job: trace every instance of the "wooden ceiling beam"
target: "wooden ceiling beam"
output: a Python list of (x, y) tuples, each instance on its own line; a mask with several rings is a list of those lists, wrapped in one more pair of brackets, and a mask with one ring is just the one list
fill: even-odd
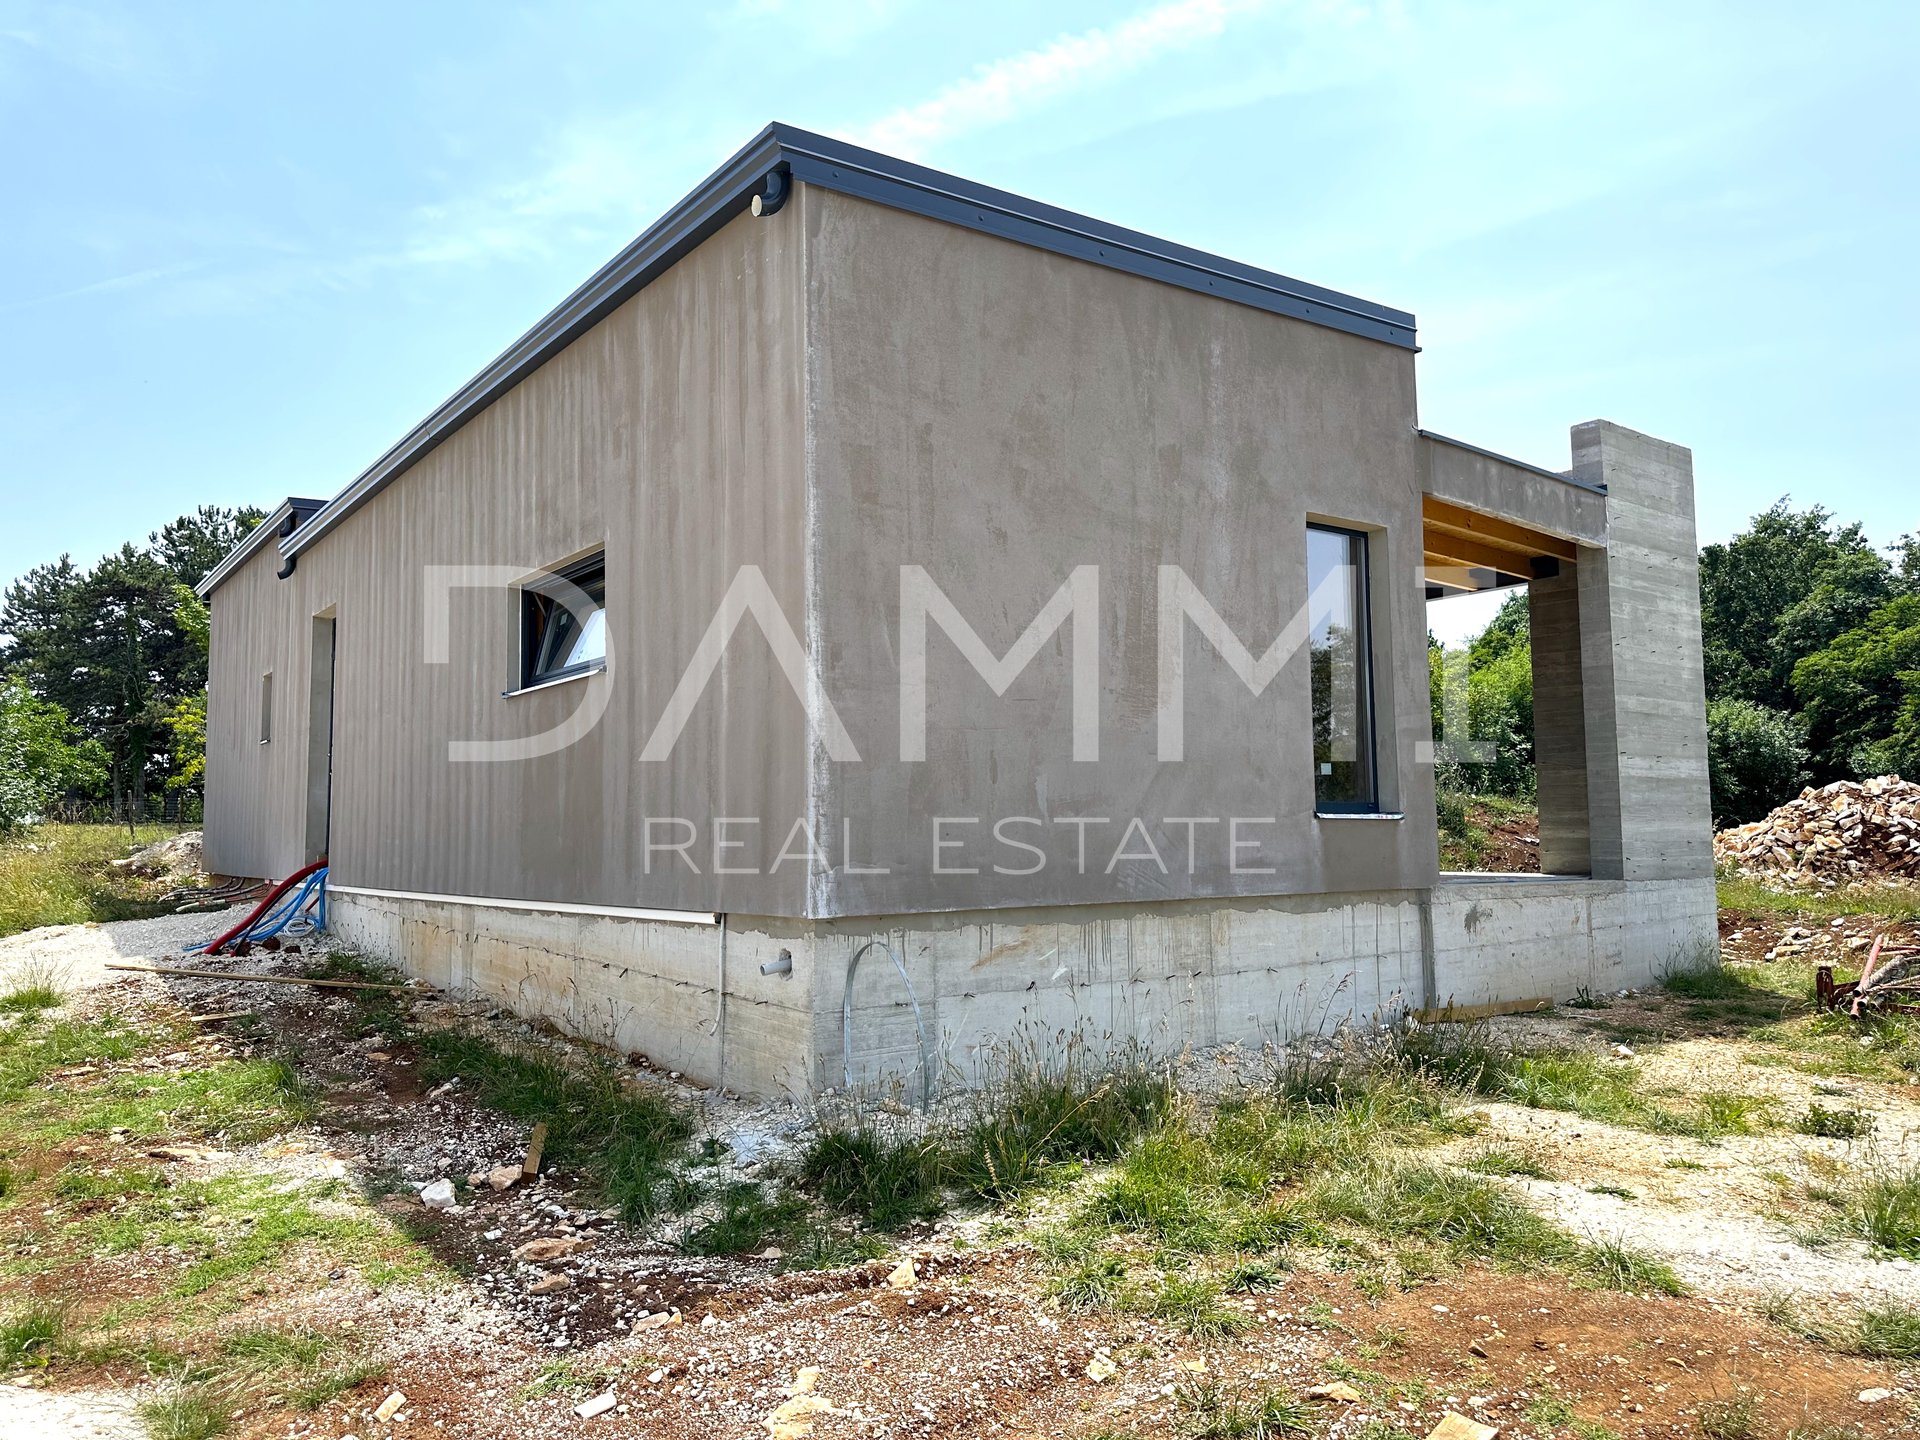
[(1577, 547), (1570, 541), (1509, 521), (1481, 514), (1430, 496), (1423, 496), (1423, 516), (1429, 534), (1436, 531), (1527, 556), (1549, 556), (1568, 562), (1577, 560)]

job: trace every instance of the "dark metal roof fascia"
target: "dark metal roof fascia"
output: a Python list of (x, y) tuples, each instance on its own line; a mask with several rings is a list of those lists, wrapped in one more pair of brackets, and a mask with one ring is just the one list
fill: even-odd
[(1422, 428), (1416, 428), (1416, 434), (1427, 440), (1478, 455), (1576, 488), (1603, 496), (1607, 494), (1606, 486), (1576, 479), (1570, 474), (1558, 472)]
[(280, 547), (283, 557), (297, 555), (476, 414), (748, 207), (770, 173), (779, 169), (815, 185), (1136, 275), (1406, 348), (1415, 348), (1413, 315), (1011, 194), (836, 140), (773, 123), (370, 466)]
[(1367, 301), (825, 137), (778, 126), (782, 154), (795, 179), (1075, 258), (1411, 349), (1415, 343), (1415, 317), (1410, 313)]
[(238, 542), (194, 588), (197, 596), (203, 600), (219, 585), (278, 534), (287, 520), (294, 520), (295, 531), (326, 506), (328, 501), (312, 498), (289, 497)]

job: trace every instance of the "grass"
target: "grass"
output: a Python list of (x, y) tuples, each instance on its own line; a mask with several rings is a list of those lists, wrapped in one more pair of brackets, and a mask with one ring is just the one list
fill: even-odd
[(1401, 1068), (1444, 1085), (1532, 1108), (1564, 1111), (1601, 1122), (1663, 1134), (1708, 1140), (1766, 1129), (1770, 1103), (1762, 1098), (1720, 1091), (1673, 1097), (1665, 1104), (1650, 1097), (1639, 1065), (1610, 1059), (1590, 1051), (1561, 1048), (1527, 1051), (1503, 1042), (1484, 1024), (1409, 1026), (1395, 1035), (1395, 1063)]
[(1832, 1109), (1815, 1102), (1810, 1104), (1806, 1113), (1795, 1121), (1794, 1127), (1798, 1132), (1815, 1137), (1850, 1140), (1859, 1138), (1869, 1133), (1875, 1126), (1874, 1117), (1857, 1109)]
[(894, 1231), (916, 1221), (935, 1218), (945, 1207), (941, 1186), (943, 1161), (939, 1137), (882, 1131), (875, 1123), (863, 1121), (822, 1130), (809, 1141), (798, 1162), (797, 1179), (829, 1206), (877, 1230)]
[[(0, 938), (42, 926), (145, 917), (161, 911), (139, 879), (108, 863), (130, 852), (129, 833), (126, 826), (41, 824), (0, 842)], [(180, 826), (145, 825), (137, 828), (138, 844), (144, 845), (179, 832)]]
[(1742, 1389), (1731, 1397), (1709, 1401), (1702, 1405), (1699, 1414), (1699, 1429), (1708, 1440), (1751, 1440), (1756, 1432), (1758, 1417), (1757, 1397), (1750, 1391)]
[(1214, 1382), (1179, 1387), (1174, 1396), (1183, 1413), (1180, 1433), (1194, 1440), (1277, 1440), (1281, 1436), (1312, 1433), (1317, 1427), (1317, 1408), (1284, 1389), (1229, 1388)]
[(1504, 1146), (1486, 1145), (1461, 1160), (1462, 1168), (1482, 1175), (1527, 1178), (1548, 1181), (1557, 1178), (1547, 1167), (1531, 1155)]
[(212, 1440), (229, 1430), (229, 1414), (224, 1399), (217, 1396), (205, 1385), (174, 1382), (158, 1396), (139, 1403), (137, 1411), (150, 1440)]
[(1828, 891), (1781, 891), (1768, 888), (1758, 880), (1737, 876), (1722, 877), (1717, 884), (1719, 908), (1732, 913), (1795, 918), (1803, 921), (1824, 922), (1837, 918), (1880, 917), (1891, 922), (1920, 919), (1920, 887), (1900, 885), (1840, 888)]
[(67, 1311), (59, 1305), (42, 1301), (31, 1301), (17, 1306), (0, 1319), (0, 1371), (44, 1366), (65, 1332)]
[(955, 1198), (970, 1202), (1007, 1202), (1062, 1177), (1077, 1176), (1083, 1162), (1109, 1162), (1168, 1113), (1174, 1093), (1169, 1077), (1135, 1051), (1097, 1057), (1078, 1036), (1065, 1038), (1054, 1051), (1029, 1042), (1012, 1047), (969, 1100), (964, 1116), (950, 1125), (916, 1133), (863, 1117), (819, 1130), (803, 1151), (795, 1172), (799, 1183), (833, 1209), (878, 1231), (894, 1231), (941, 1214)]
[(1861, 1308), (1856, 1314), (1848, 1348), (1867, 1357), (1906, 1361), (1920, 1360), (1920, 1311), (1894, 1299)]
[(1177, 1274), (1165, 1278), (1145, 1303), (1146, 1312), (1199, 1339), (1226, 1339), (1245, 1333), (1256, 1323), (1248, 1313), (1226, 1306), (1221, 1283), (1203, 1275)]
[(31, 959), (16, 966), (8, 973), (4, 988), (0, 988), (0, 1014), (36, 1015), (41, 1011), (59, 1008), (66, 998), (61, 967), (51, 962)]
[[(1422, 1075), (1349, 1073), (1332, 1086), (1285, 1071), (1271, 1091), (1226, 1099), (1210, 1115), (1179, 1105), (1131, 1147), (1071, 1210), (1067, 1236), (1049, 1242), (1062, 1263), (1053, 1291), (1064, 1306), (1124, 1305), (1174, 1320), (1199, 1334), (1244, 1316), (1220, 1304), (1222, 1289), (1272, 1282), (1294, 1245), (1320, 1250), (1374, 1294), (1388, 1283), (1412, 1284), (1470, 1258), (1518, 1268), (1554, 1268), (1583, 1283), (1648, 1293), (1680, 1294), (1681, 1283), (1665, 1263), (1612, 1241), (1582, 1243), (1539, 1216), (1516, 1194), (1481, 1172), (1422, 1159), (1416, 1148), (1461, 1133), (1464, 1122), (1450, 1111), (1454, 1095)], [(1123, 1264), (1101, 1248), (1104, 1236), (1136, 1236), (1179, 1273), (1143, 1293), (1134, 1289)], [(1515, 1157), (1483, 1151), (1476, 1157), (1497, 1173), (1510, 1173)]]
[(1845, 1194), (1843, 1218), (1847, 1229), (1881, 1250), (1906, 1259), (1920, 1259), (1920, 1166), (1899, 1170), (1883, 1170), (1870, 1174)]
[(687, 1157), (695, 1126), (689, 1114), (665, 1095), (631, 1086), (613, 1062), (599, 1058), (578, 1064), (535, 1047), (510, 1048), (469, 1032), (437, 1029), (420, 1035), (427, 1081), (437, 1084), (458, 1077), (475, 1101), (528, 1122), (547, 1124), (546, 1156), (551, 1164), (576, 1166), (591, 1175), (629, 1224), (648, 1220), (674, 1203), (678, 1167)]

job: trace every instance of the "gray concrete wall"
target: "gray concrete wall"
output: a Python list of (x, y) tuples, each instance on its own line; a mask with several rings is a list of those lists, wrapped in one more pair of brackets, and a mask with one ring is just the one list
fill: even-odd
[[(257, 876), (289, 874), (305, 862), (305, 799), (307, 783), (309, 663), (308, 622), (276, 576), (281, 560), (269, 544), (212, 593), (210, 608), (207, 759), (204, 828), (207, 867), (211, 873)], [(264, 745), (258, 741), (261, 676), (270, 671), (274, 674), (272, 739)]]
[(1439, 437), (1421, 436), (1426, 493), (1476, 511), (1509, 519), (1584, 545), (1603, 545), (1609, 529), (1605, 495), (1510, 461)]
[[(862, 751), (858, 766), (816, 761), (817, 810), (828, 834), (854, 824), (859, 862), (892, 874), (817, 876), (810, 911), (822, 916), (1412, 887), (1431, 882), (1436, 864), (1430, 769), (1413, 756), (1429, 735), (1419, 509), (1422, 476), (1411, 352), (1070, 260), (843, 196), (824, 195), (774, 223), (808, 225), (810, 374), (818, 625), (825, 685)], [(1316, 820), (1305, 648), (1257, 699), (1188, 626), (1185, 759), (1162, 763), (1156, 749), (1158, 566), (1178, 563), (1256, 656), (1306, 601), (1305, 528), (1310, 516), (1370, 530), (1382, 798), (1404, 821)], [(899, 567), (922, 565), (996, 656), (1005, 653), (1077, 565), (1099, 566), (1101, 745), (1097, 763), (1073, 759), (1070, 631), (1061, 630), (999, 697), (937, 629), (928, 643), (931, 704), (926, 761), (899, 760)], [(1053, 822), (1015, 831), (1044, 852), (1044, 869), (1027, 877), (993, 872), (1035, 863), (1030, 855), (992, 844), (991, 825), (1002, 817), (1094, 817), (1083, 874), (1077, 827)], [(974, 816), (948, 833), (973, 840), (944, 859), (978, 874), (932, 874), (931, 819)], [(1169, 870), (1143, 859), (1107, 870), (1129, 820), (1139, 817)], [(1241, 833), (1259, 839), (1233, 874), (1224, 831), (1232, 816), (1272, 819)], [(1189, 876), (1180, 816), (1212, 817)]]
[(1573, 475), (1607, 487), (1608, 534), (1605, 549), (1583, 548), (1577, 568), (1592, 873), (1597, 877), (1636, 880), (1710, 877), (1713, 872), (1696, 538), (1690, 451), (1603, 420), (1573, 427)]
[[(1255, 1045), (1387, 1020), (1414, 1006), (1549, 998), (1643, 986), (1712, 952), (1716, 913), (1711, 880), (1633, 882), (1488, 876), (1418, 890), (1253, 899), (987, 910), (855, 920), (802, 921), (734, 915), (720, 928), (341, 893), (332, 906), (336, 935), (458, 995), (483, 996), (618, 1051), (642, 1054), (699, 1082), (756, 1094), (807, 1094), (841, 1086), (850, 1067), (856, 1087), (918, 1096), (924, 1072), (915, 1001), (939, 1084), (978, 1079), (1011, 1050), (1058, 1056), (1071, 1041), (1099, 1055), (1136, 1046), (1158, 1057), (1232, 1042)], [(842, 1041), (847, 969), (870, 940), (901, 958), (905, 979), (882, 948), (867, 949), (854, 972), (851, 1067)], [(762, 975), (761, 965), (791, 956), (791, 974)]]
[[(743, 627), (667, 764), (635, 760), (739, 567), (759, 565), (784, 611), (804, 626), (808, 559), (803, 400), (803, 221), (788, 226), (738, 219), (459, 431), (302, 557), (293, 577), (279, 582), (271, 549), (214, 593), (208, 827), (213, 863), (232, 872), (284, 875), (303, 859), (307, 773), (304, 703), (314, 614), (337, 614), (332, 846), (334, 880), (395, 890), (754, 913), (799, 913), (805, 901), (804, 870), (716, 876), (708, 817), (807, 813), (807, 713), (751, 622)], [(533, 570), (605, 545), (614, 665), (609, 674), (507, 699), (518, 665), (517, 605), (505, 589), (462, 591), (452, 598), (448, 664), (427, 663), (427, 566), (478, 565)], [(603, 718), (561, 753), (501, 763), (452, 763), (449, 742), (509, 740), (549, 730), (584, 702), (605, 702)], [(644, 818), (685, 815), (703, 822), (698, 876), (670, 856), (646, 870)], [(258, 671), (274, 668), (280, 720), (272, 746), (256, 747), (251, 730)]]
[(1528, 588), (1533, 699), (1534, 743), (1541, 871), (1548, 874), (1588, 875), (1593, 867), (1589, 841), (1588, 762), (1578, 566), (1564, 566), (1556, 576), (1531, 581)]

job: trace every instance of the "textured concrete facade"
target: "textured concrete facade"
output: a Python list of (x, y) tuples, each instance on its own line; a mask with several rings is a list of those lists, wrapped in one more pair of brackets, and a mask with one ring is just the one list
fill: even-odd
[(1578, 569), (1590, 854), (1595, 877), (1633, 879), (1709, 878), (1713, 873), (1697, 555), (1691, 458), (1688, 449), (1601, 420), (1573, 428), (1573, 477), (1607, 488), (1608, 535), (1605, 549), (1583, 554)]

